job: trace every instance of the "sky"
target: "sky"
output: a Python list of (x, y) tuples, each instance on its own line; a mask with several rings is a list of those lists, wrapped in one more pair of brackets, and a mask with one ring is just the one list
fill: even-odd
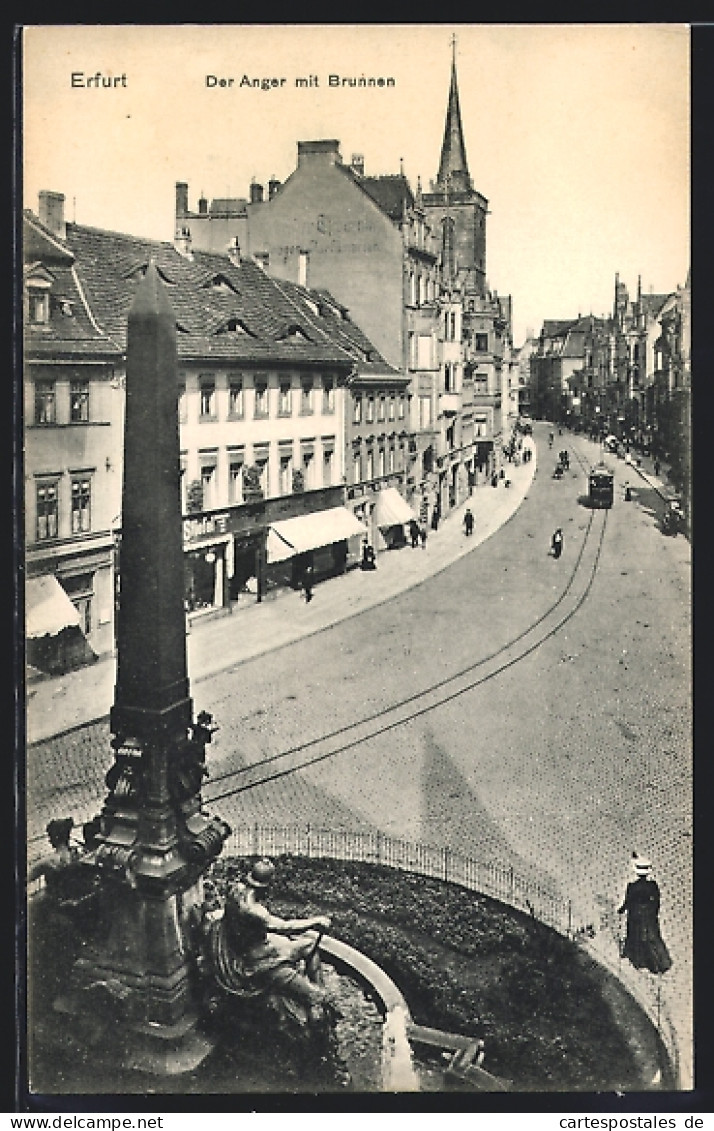
[[(513, 297), (515, 344), (548, 320), (611, 312), (616, 271), (634, 296), (640, 275), (644, 292), (667, 293), (685, 282), (689, 266), (690, 153), (689, 30), (685, 24), (241, 25), (111, 25), (28, 26), (23, 31), (23, 205), (37, 212), (40, 189), (65, 193), (67, 218), (83, 224), (164, 240), (174, 238), (175, 181), (189, 183), (189, 207), (196, 210), (198, 197), (248, 196), (250, 181), (285, 180), (296, 166), (298, 140), (338, 138), (344, 162), (361, 153), (369, 176), (404, 171), (414, 189), (419, 175), (425, 190), (437, 172), (444, 127), (454, 37), (466, 152), (474, 187), (489, 200), (486, 271), (490, 288)], [(394, 78), (394, 86), (367, 88), (327, 85), (328, 76)], [(243, 79), (278, 79), (268, 90), (250, 85)], [(97, 72), (113, 81), (109, 88), (87, 81)], [(233, 85), (208, 85), (207, 76), (233, 81)]]

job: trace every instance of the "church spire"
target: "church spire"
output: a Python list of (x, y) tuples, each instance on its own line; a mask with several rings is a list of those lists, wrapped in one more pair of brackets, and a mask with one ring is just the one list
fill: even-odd
[(436, 184), (441, 187), (447, 187), (453, 191), (472, 191), (472, 184), (468, 169), (460, 110), (456, 66), (456, 39), (455, 34), (452, 38), (452, 58), (451, 79), (444, 135)]

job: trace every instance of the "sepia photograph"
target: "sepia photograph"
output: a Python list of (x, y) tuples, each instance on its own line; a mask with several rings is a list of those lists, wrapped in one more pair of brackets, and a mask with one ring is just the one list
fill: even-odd
[(690, 134), (690, 27), (684, 23), (522, 24), (233, 24), (25, 25), (20, 30), (20, 321), (22, 689), (26, 931), (24, 1089), (62, 1111), (72, 1097), (193, 1097), (330, 1096), (461, 1093), (464, 1110), (508, 1109), (509, 1094), (673, 1095), (695, 1089), (693, 1021)]

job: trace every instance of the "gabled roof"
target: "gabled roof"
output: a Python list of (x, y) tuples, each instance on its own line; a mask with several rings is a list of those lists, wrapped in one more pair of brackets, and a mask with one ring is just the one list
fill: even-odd
[(373, 361), (390, 370), (376, 350), (344, 313), (335, 313), (324, 296), (273, 278), (252, 260), (233, 261), (225, 254), (197, 251), (190, 255), (180, 253), (173, 244), (69, 223), (65, 238), (66, 263), (53, 262), (51, 296), (72, 302), (72, 318), (53, 314), (49, 328), (38, 329), (31, 337), (32, 350), (42, 350), (50, 357), (62, 352), (61, 342), (81, 339), (84, 349), (94, 342), (117, 353), (125, 351), (128, 315), (138, 283), (150, 260), (157, 267), (176, 318), (178, 355), (181, 361), (330, 364), (347, 370)]
[(405, 210), (414, 207), (414, 197), (406, 178), (402, 173), (393, 175), (367, 176), (356, 178), (363, 189), (388, 217), (394, 221), (399, 221), (403, 215)]
[(641, 294), (641, 304), (644, 313), (654, 317), (660, 311), (670, 296), (668, 292), (667, 294)]

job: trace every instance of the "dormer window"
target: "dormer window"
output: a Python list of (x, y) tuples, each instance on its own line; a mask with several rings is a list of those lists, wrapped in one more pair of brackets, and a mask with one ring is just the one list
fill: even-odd
[(28, 300), (29, 322), (33, 325), (47, 325), (49, 322), (49, 294), (45, 291), (31, 289), (28, 293)]
[(219, 326), (216, 331), (217, 334), (230, 333), (255, 337), (252, 333), (246, 326), (244, 322), (235, 317), (231, 317)]
[(294, 324), (287, 328), (285, 332), (277, 340), (289, 340), (309, 341), (311, 340), (305, 332), (298, 325)]

